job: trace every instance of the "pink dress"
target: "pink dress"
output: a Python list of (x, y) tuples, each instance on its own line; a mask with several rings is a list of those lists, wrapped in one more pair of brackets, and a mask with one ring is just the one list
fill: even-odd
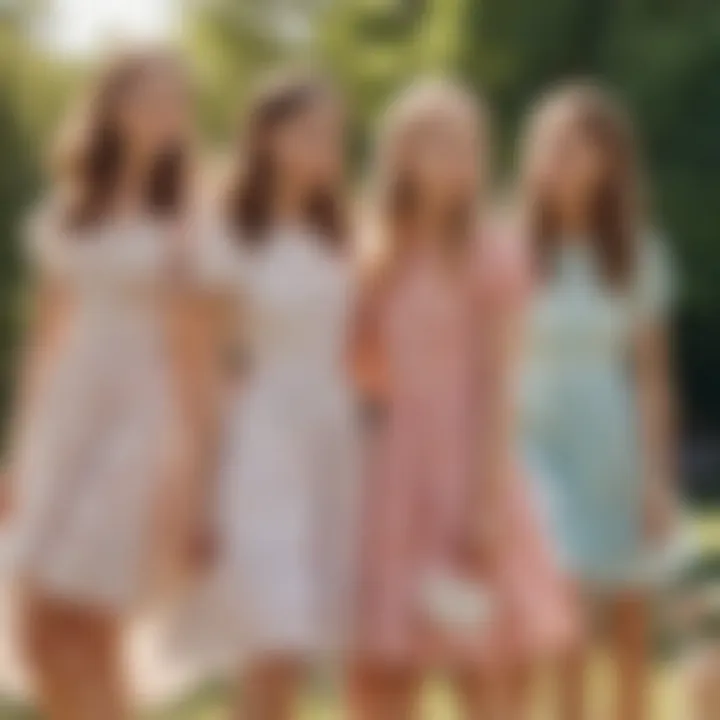
[(424, 619), (418, 598), (424, 575), (439, 567), (456, 567), (461, 535), (467, 522), (473, 471), (477, 466), (483, 427), (483, 403), (494, 386), (493, 373), (502, 369), (488, 367), (489, 376), (477, 369), (483, 366), (483, 329), (521, 309), (526, 293), (525, 275), (519, 254), (494, 242), (479, 243), (476, 257), (461, 279), (443, 276), (432, 263), (417, 258), (401, 270), (375, 304), (372, 323), (386, 372), (386, 412), (370, 438), (370, 460), (366, 478), (359, 611), (359, 655), (383, 662), (459, 665), (549, 652), (570, 641), (574, 631), (573, 607), (531, 507), (521, 471), (508, 482), (501, 504), (507, 540), (492, 574), (482, 580), (497, 600), (494, 621), (475, 637), (440, 634)]

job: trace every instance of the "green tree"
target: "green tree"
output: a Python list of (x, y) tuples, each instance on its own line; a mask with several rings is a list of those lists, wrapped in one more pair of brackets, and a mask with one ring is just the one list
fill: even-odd
[(597, 77), (616, 87), (635, 115), (646, 156), (655, 220), (666, 232), (681, 270), (683, 288), (679, 328), (679, 354), (687, 415), (695, 431), (717, 429), (720, 418), (720, 385), (715, 370), (720, 362), (720, 342), (714, 329), (720, 321), (720, 244), (715, 240), (720, 221), (720, 205), (714, 200), (720, 191), (720, 92), (716, 79), (720, 70), (720, 7), (716, 3), (639, 0), (602, 0), (582, 4), (572, 0), (500, 0), (468, 3), (462, 27), (460, 70), (470, 83), (492, 100), (507, 153), (510, 157), (519, 123), (531, 100), (552, 83), (579, 76)]

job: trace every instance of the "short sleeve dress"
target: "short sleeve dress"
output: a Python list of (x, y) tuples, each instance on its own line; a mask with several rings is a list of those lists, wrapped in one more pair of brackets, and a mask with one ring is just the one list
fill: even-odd
[(247, 369), (243, 381), (226, 399), (215, 485), (219, 555), (217, 564), (184, 611), (177, 641), (182, 651), (204, 656), (212, 663), (237, 665), (269, 652), (288, 652), (310, 657), (341, 651), (348, 631), (348, 616), (353, 590), (357, 484), (359, 463), (355, 405), (347, 370), (347, 335), (354, 297), (352, 270), (346, 258), (334, 254), (317, 234), (299, 227), (273, 228), (262, 246), (250, 250), (228, 230), (218, 224), (198, 246), (197, 272), (205, 286), (226, 293), (237, 324), (237, 335), (243, 339)]
[(496, 510), (503, 516), (477, 517), (478, 522), (504, 522), (506, 540), (494, 571), (486, 578), (494, 593), (498, 612), (490, 627), (457, 637), (438, 637), (425, 619), (421, 600), (424, 577), (436, 569), (452, 569), (457, 565), (460, 540), (469, 519), (467, 507), (475, 491), (477, 461), (483, 441), (495, 374), (482, 377), (490, 325), (521, 311), (527, 293), (524, 266), (510, 239), (486, 231), (479, 240), (476, 260), (456, 278), (449, 278), (431, 262), (419, 257), (400, 270), (376, 308), (375, 329), (387, 379), (385, 417), (372, 434), (370, 459), (363, 488), (361, 587), (359, 597), (358, 655), (376, 662), (463, 669), (481, 662), (500, 663), (530, 658), (570, 643), (575, 631), (574, 608), (563, 579), (554, 566), (551, 548), (531, 505), (519, 454), (511, 460), (512, 472)]
[(107, 223), (100, 227), (76, 232), (62, 230), (54, 220), (42, 213), (31, 225), (29, 235), (30, 261), (46, 281), (62, 286), (72, 305), (61, 340), (18, 433), (13, 480), (17, 495), (9, 530), (13, 571), (43, 592), (78, 603), (123, 612), (142, 600), (152, 584), (148, 560), (153, 539), (152, 525), (162, 479), (170, 461), (170, 429), (175, 418), (163, 300), (172, 272), (172, 233), (167, 226), (148, 218)]
[(664, 321), (674, 293), (671, 268), (663, 242), (650, 235), (641, 239), (634, 283), (625, 291), (610, 290), (603, 280), (589, 242), (562, 243), (551, 277), (537, 292), (531, 318), (523, 380), (523, 436), (528, 459), (534, 471), (537, 495), (554, 533), (558, 553), (567, 570), (588, 587), (610, 591), (641, 585), (648, 558), (642, 522), (644, 477), (639, 441), (632, 364), (632, 345), (642, 323)]

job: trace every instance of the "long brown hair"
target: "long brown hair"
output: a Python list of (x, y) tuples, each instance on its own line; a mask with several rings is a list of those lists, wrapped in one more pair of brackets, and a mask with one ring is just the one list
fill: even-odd
[(547, 272), (561, 234), (559, 214), (547, 194), (547, 188), (533, 174), (534, 158), (551, 139), (574, 132), (600, 150), (605, 160), (605, 174), (589, 203), (590, 239), (606, 283), (613, 287), (625, 287), (631, 280), (635, 268), (636, 244), (640, 214), (640, 180), (634, 132), (628, 115), (611, 94), (594, 84), (576, 83), (555, 90), (542, 101), (531, 118), (527, 134), (523, 173), (526, 223), (536, 263), (542, 273)]
[[(420, 189), (408, 169), (408, 161), (428, 131), (439, 124), (468, 125), (478, 131), (484, 124), (484, 111), (462, 87), (443, 80), (423, 80), (408, 88), (390, 107), (381, 126), (376, 149), (372, 178), (370, 219), (372, 224), (369, 242), (375, 244), (377, 253), (384, 256), (383, 265), (390, 267), (404, 254), (409, 242), (410, 229), (423, 200)], [(477, 188), (468, 188), (468, 196), (460, 197), (446, 209), (444, 221), (447, 258), (456, 259), (463, 257), (476, 231), (479, 213)]]
[[(55, 148), (54, 161), (56, 174), (64, 200), (61, 210), (63, 223), (72, 229), (83, 229), (101, 222), (111, 209), (119, 178), (123, 168), (125, 143), (117, 118), (118, 107), (128, 93), (150, 73), (166, 67), (185, 79), (184, 66), (174, 54), (164, 49), (153, 48), (131, 52), (115, 58), (105, 67), (91, 87), (85, 102), (75, 109), (63, 128)], [(175, 146), (164, 148), (155, 160), (147, 178), (144, 190), (144, 208), (151, 214), (163, 217), (175, 215), (180, 209), (187, 183), (187, 150), (179, 141)]]
[[(258, 90), (251, 103), (240, 134), (230, 179), (225, 193), (225, 209), (231, 228), (244, 245), (257, 246), (263, 243), (273, 222), (273, 197), (278, 180), (272, 150), (273, 135), (277, 130), (321, 102), (339, 102), (335, 89), (326, 79), (308, 74), (299, 75), (287, 74), (272, 78)], [(327, 245), (337, 249), (344, 244), (346, 235), (344, 208), (340, 188), (327, 186), (314, 191), (306, 200), (305, 214), (307, 223)]]

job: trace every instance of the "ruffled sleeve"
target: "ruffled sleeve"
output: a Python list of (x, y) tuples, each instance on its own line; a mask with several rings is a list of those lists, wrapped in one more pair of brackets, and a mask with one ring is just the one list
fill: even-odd
[(670, 311), (677, 292), (676, 278), (666, 243), (656, 235), (652, 234), (645, 237), (641, 241), (637, 271), (636, 294), (636, 313), (639, 321), (652, 321), (664, 318)]
[(57, 277), (65, 274), (68, 269), (68, 253), (66, 239), (67, 231), (63, 230), (57, 205), (50, 201), (44, 201), (31, 212), (25, 223), (22, 236), (23, 240), (23, 251), (27, 262), (33, 272), (42, 277)]

